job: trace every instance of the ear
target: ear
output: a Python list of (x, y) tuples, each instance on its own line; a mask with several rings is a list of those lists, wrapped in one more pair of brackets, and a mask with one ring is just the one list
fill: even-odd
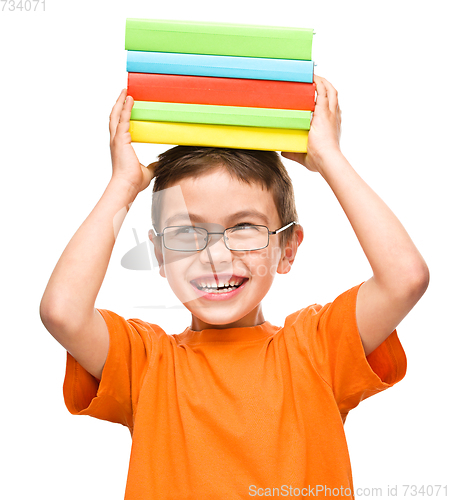
[(286, 244), (283, 254), (280, 260), (276, 271), (280, 274), (285, 274), (289, 272), (291, 268), (295, 258), (298, 248), (302, 242), (304, 237), (304, 232), (302, 226), (296, 223), (294, 233), (290, 239)]
[(164, 265), (164, 261), (162, 251), (162, 239), (161, 237), (156, 235), (152, 229), (150, 229), (148, 233), (149, 238), (153, 245), (154, 245), (155, 255), (158, 261), (159, 267), (159, 272), (162, 277), (166, 277), (165, 272)]

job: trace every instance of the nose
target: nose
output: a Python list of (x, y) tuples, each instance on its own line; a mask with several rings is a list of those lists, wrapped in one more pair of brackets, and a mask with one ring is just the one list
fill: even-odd
[(224, 234), (210, 234), (209, 237), (208, 243), (206, 248), (200, 252), (200, 261), (205, 264), (209, 263), (217, 266), (217, 264), (225, 262), (231, 262), (232, 258), (232, 253), (226, 246), (224, 242)]

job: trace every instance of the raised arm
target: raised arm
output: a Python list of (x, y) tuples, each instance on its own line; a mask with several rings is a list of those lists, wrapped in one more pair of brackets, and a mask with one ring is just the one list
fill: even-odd
[(373, 271), (373, 276), (362, 285), (358, 293), (356, 308), (356, 316), (359, 331), (366, 356), (376, 349), (392, 332), (418, 301), (428, 287), (429, 275), (427, 265), (404, 228), (389, 208), (355, 171), (343, 155), (339, 146), (341, 117), (336, 91), (330, 83), (321, 77), (316, 76), (317, 92), (316, 106), (309, 136), (308, 150), (306, 154), (282, 153), (285, 157), (300, 163), (310, 170), (320, 173), (332, 189), (350, 222)]
[(100, 200), (69, 242), (54, 269), (40, 303), (40, 313), (42, 321), (46, 328), (89, 373), (100, 379), (109, 348), (109, 337), (106, 325), (102, 317), (95, 308), (95, 302), (106, 272), (118, 232), (129, 209), (137, 194), (148, 186), (153, 176), (152, 165), (145, 167), (139, 162), (131, 145), (131, 137), (129, 133), (129, 123), (133, 101), (131, 97), (126, 98), (126, 90), (123, 90), (112, 110), (110, 117), (110, 124), (112, 168), (112, 177)]

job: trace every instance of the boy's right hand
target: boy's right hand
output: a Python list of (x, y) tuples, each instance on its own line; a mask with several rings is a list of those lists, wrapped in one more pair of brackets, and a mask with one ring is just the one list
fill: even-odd
[(117, 180), (129, 184), (132, 190), (135, 190), (136, 194), (148, 187), (154, 174), (154, 162), (147, 167), (140, 163), (131, 144), (131, 135), (129, 131), (131, 111), (134, 103), (133, 97), (127, 95), (127, 89), (123, 89), (111, 112), (109, 125), (110, 135), (110, 143), (112, 163), (112, 180)]

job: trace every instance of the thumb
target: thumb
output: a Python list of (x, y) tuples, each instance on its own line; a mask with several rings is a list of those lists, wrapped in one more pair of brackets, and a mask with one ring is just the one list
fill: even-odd
[(299, 163), (305, 166), (305, 163), (306, 153), (285, 152), (284, 152), (281, 152), (281, 156), (285, 157), (286, 158)]
[(146, 167), (145, 166), (141, 164), (141, 168), (143, 175), (143, 177), (141, 187), (141, 191), (142, 191), (148, 187), (150, 183), (154, 176), (154, 167), (156, 162), (151, 164)]
[(146, 168), (150, 171), (152, 176), (154, 175), (154, 171), (156, 167), (158, 164), (158, 162), (156, 161), (154, 162), (149, 164)]

